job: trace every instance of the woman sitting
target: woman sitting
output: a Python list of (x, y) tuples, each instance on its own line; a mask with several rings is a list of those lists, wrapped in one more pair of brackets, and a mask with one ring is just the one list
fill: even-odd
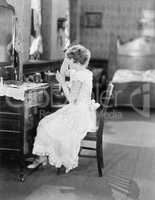
[(65, 58), (63, 64), (63, 68), (69, 69), (70, 75), (70, 84), (68, 85), (65, 81), (65, 77), (64, 73), (57, 72), (56, 77), (64, 92), (69, 102), (69, 103), (62, 108), (55, 112), (43, 118), (40, 122), (37, 129), (37, 133), (34, 144), (33, 150), (33, 154), (38, 155), (38, 158), (31, 164), (27, 167), (32, 169), (37, 167), (39, 164), (45, 165), (47, 162), (47, 157), (49, 163), (57, 168), (64, 166), (67, 172), (74, 168), (78, 166), (78, 155), (80, 148), (80, 144), (82, 140), (85, 136), (87, 132), (91, 129), (94, 122), (92, 119), (92, 113), (95, 113), (96, 105), (91, 99), (92, 89), (92, 72), (87, 69), (88, 64), (90, 59), (90, 51), (81, 45), (74, 45), (68, 49), (65, 53)]

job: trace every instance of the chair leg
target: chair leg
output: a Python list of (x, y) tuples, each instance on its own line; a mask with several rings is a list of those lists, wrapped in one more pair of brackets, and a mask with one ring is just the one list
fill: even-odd
[(102, 169), (104, 169), (104, 165), (103, 154), (102, 156), (101, 165)]
[(103, 158), (101, 154), (100, 146), (101, 145), (97, 144), (96, 152), (97, 156), (96, 154), (97, 160), (98, 173), (99, 177), (102, 177), (102, 162), (103, 164), (102, 158)]
[(104, 168), (104, 164), (103, 153), (103, 148), (102, 141), (100, 145), (100, 150), (101, 160), (101, 164), (102, 168)]

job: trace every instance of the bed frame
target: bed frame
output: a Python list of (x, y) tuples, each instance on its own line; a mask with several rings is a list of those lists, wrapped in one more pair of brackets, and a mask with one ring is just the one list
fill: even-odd
[[(136, 81), (132, 82), (116, 83), (114, 83), (113, 98), (113, 105), (116, 107), (130, 107), (139, 108), (137, 107), (143, 108), (147, 107), (151, 108), (155, 108), (155, 84), (148, 81), (144, 82)], [(116, 71), (121, 69), (132, 70), (136, 70), (140, 71), (151, 70), (155, 69), (155, 55), (145, 55), (141, 56), (141, 55), (137, 56), (127, 55), (121, 55), (120, 56), (118, 47), (117, 45), (116, 51), (115, 60), (114, 57), (112, 62), (109, 61), (108, 72), (108, 76), (109, 80), (107, 81), (112, 81), (114, 75)]]

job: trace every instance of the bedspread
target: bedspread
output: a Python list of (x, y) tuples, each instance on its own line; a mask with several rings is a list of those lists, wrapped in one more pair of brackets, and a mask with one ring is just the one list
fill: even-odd
[(146, 82), (155, 83), (155, 70), (147, 70), (143, 71), (133, 70), (120, 69), (115, 72), (113, 77), (112, 80), (113, 83), (119, 83), (136, 82)]

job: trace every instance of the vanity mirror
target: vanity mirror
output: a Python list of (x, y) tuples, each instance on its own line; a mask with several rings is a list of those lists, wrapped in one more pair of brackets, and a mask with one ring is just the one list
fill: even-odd
[(15, 46), (16, 28), (16, 16), (14, 7), (9, 4), (8, 4), (6, 0), (0, 0), (0, 43), (0, 77), (2, 77), (5, 79), (10, 79), (17, 78), (17, 53), (15, 50)]

